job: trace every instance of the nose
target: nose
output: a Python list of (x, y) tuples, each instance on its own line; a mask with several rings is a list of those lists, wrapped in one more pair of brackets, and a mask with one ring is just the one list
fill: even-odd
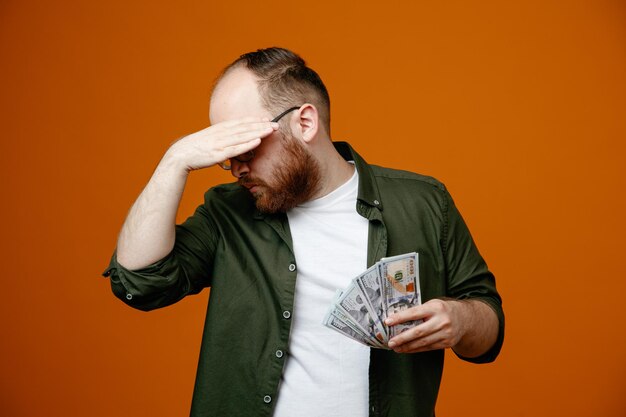
[(249, 167), (247, 162), (242, 162), (235, 159), (231, 159), (231, 174), (236, 178), (241, 178), (246, 176), (249, 172)]

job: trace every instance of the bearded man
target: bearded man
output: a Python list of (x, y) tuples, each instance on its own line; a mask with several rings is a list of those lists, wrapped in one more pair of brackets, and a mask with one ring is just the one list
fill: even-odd
[[(211, 126), (178, 140), (166, 152), (147, 185), (131, 209), (121, 231), (116, 251), (104, 276), (109, 276), (115, 295), (134, 308), (149, 310), (169, 305), (208, 286), (211, 290), (191, 411), (191, 416), (390, 416), (433, 416), (443, 368), (444, 350), (451, 347), (460, 358), (474, 363), (492, 362), (500, 351), (504, 334), (504, 316), (494, 280), (444, 185), (431, 177), (369, 165), (346, 143), (330, 141), (330, 99), (321, 78), (297, 55), (286, 49), (270, 48), (243, 55), (224, 70), (213, 91), (210, 108)], [(388, 317), (387, 326), (418, 320), (411, 328), (388, 340), (388, 350), (368, 348), (321, 325), (337, 289), (345, 288), (355, 276), (382, 258), (411, 252), (419, 252), (419, 276), (423, 303)], [(238, 182), (210, 188), (197, 211), (180, 226), (174, 222), (188, 173), (217, 165), (230, 170)]]

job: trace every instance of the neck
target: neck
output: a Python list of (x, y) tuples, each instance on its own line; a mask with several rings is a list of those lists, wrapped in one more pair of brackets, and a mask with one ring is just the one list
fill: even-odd
[(323, 197), (338, 188), (349, 180), (354, 173), (355, 167), (344, 159), (336, 150), (330, 139), (320, 142), (320, 148), (316, 155), (320, 170), (322, 180), (318, 192), (312, 197), (315, 199)]

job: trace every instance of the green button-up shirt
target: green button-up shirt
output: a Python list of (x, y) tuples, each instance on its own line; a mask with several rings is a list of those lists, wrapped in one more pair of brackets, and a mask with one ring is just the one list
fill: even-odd
[[(204, 203), (182, 224), (177, 226), (175, 247), (165, 259), (143, 269), (131, 271), (121, 266), (114, 255), (104, 275), (109, 276), (114, 294), (130, 306), (143, 310), (149, 310), (169, 305), (206, 287), (211, 287), (191, 411), (191, 417), (218, 416), (271, 416), (277, 395), (284, 365), (289, 356), (289, 341), (297, 268), (287, 216), (283, 213), (263, 214), (258, 211), (249, 192), (235, 183), (215, 187), (206, 192)], [(354, 161), (359, 174), (359, 187), (356, 209), (359, 214), (369, 220), (368, 267), (383, 257), (412, 252), (419, 252), (419, 275), (423, 302), (440, 297), (483, 300), (498, 316), (500, 328), (496, 344), (482, 356), (465, 360), (477, 363), (493, 361), (500, 351), (504, 334), (504, 317), (494, 278), (477, 249), (466, 226), (444, 186), (435, 179), (408, 172), (368, 165), (347, 143), (338, 142), (334, 145), (345, 159)], [(443, 368), (444, 350), (412, 354), (399, 354), (392, 351), (371, 349), (369, 376), (369, 416), (402, 417), (433, 417)]]

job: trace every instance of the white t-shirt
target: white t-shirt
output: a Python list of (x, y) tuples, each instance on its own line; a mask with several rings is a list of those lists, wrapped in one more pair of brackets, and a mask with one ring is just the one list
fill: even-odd
[(287, 212), (294, 248), (296, 263), (298, 269), (289, 350), (275, 408), (275, 417), (364, 417), (368, 415), (369, 386), (368, 382), (369, 348), (358, 343), (322, 325), (323, 320), (337, 289), (345, 289), (352, 279), (365, 270), (367, 265), (368, 221), (356, 212), (356, 203), (358, 188), (358, 175), (356, 171), (351, 179), (328, 195), (301, 205)]

